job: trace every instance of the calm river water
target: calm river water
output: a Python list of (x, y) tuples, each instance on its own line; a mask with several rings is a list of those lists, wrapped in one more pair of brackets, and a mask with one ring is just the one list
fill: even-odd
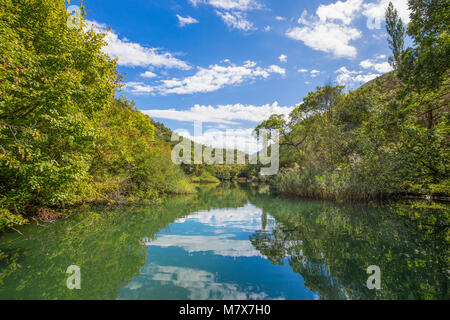
[[(202, 186), (196, 195), (169, 197), (159, 205), (106, 208), (84, 208), (80, 213), (39, 227), (36, 222), (19, 228), (23, 235), (13, 231), (0, 234), (0, 299), (297, 299), (449, 299), (448, 232), (449, 205), (416, 201), (396, 202), (380, 205), (347, 204), (343, 205), (319, 201), (291, 200), (270, 195), (268, 187), (226, 184), (218, 186)], [(380, 266), (381, 274), (381, 290), (367, 289), (367, 268), (372, 265)], [(66, 283), (69, 275), (65, 272), (70, 265), (80, 266), (81, 290), (68, 290)]]

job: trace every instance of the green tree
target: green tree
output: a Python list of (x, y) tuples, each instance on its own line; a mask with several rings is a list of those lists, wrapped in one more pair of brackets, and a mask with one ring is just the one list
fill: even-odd
[(89, 169), (92, 147), (96, 137), (95, 117), (97, 113), (110, 105), (119, 77), (116, 70), (116, 62), (100, 50), (104, 44), (103, 36), (83, 29), (69, 29), (67, 25), (68, 16), (64, 1), (46, 0), (3, 0), (0, 9), (0, 179), (0, 204), (16, 213), (23, 211), (26, 204), (41, 205), (62, 205), (71, 203), (71, 192), (79, 186), (89, 180)]
[[(103, 34), (87, 28), (83, 17), (80, 28), (71, 28), (64, 0), (2, 0), (0, 8), (0, 229), (24, 222), (20, 214), (32, 214), (42, 207), (62, 207), (88, 201), (123, 199), (132, 200), (154, 199), (162, 194), (174, 192), (190, 192), (194, 189), (187, 181), (182, 171), (170, 161), (170, 147), (168, 143), (155, 140), (155, 127), (151, 119), (134, 108), (134, 104), (124, 99), (115, 100), (115, 90), (121, 78), (116, 69), (116, 61), (103, 52), (102, 48), (106, 45)], [(159, 124), (157, 134), (160, 139), (165, 139), (166, 135)], [(87, 16), (80, 2), (82, 16)]]
[[(416, 99), (422, 99), (422, 95), (426, 95), (438, 91), (443, 85), (444, 89), (443, 94), (447, 95), (449, 87), (448, 80), (450, 64), (450, 7), (447, 0), (409, 0), (409, 6), (411, 10), (411, 21), (408, 26), (407, 33), (414, 41), (414, 47), (406, 49), (399, 67), (399, 77), (408, 87), (409, 92), (415, 92), (420, 96)], [(440, 105), (436, 105), (433, 100), (431, 103), (424, 103), (422, 108), (426, 121), (426, 126), (429, 130), (436, 124), (435, 111), (443, 107)]]
[(404, 50), (404, 46), (405, 30), (402, 20), (399, 18), (397, 10), (393, 6), (392, 2), (390, 2), (386, 11), (385, 18), (386, 16), (386, 29), (389, 35), (388, 41), (390, 50), (391, 49), (394, 56), (389, 58), (391, 64), (396, 70), (400, 64), (400, 60)]

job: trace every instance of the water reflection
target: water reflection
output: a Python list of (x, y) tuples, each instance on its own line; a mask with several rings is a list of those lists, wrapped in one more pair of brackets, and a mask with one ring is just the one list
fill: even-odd
[(189, 253), (198, 252), (207, 252), (209, 251), (216, 255), (235, 257), (245, 257), (260, 256), (260, 253), (252, 245), (248, 240), (240, 240), (232, 239), (236, 236), (233, 234), (222, 234), (224, 235), (212, 236), (194, 236), (172, 235), (163, 235), (153, 242), (145, 244), (150, 247), (154, 246), (161, 247), (180, 247)]
[[(119, 299), (171, 299), (175, 296), (180, 299), (277, 299), (292, 298), (299, 294), (304, 297), (313, 298), (313, 292), (303, 286), (301, 276), (295, 274), (288, 268), (274, 268), (263, 254), (254, 247), (248, 238), (255, 232), (269, 232), (276, 224), (275, 219), (250, 203), (241, 208), (204, 210), (196, 212), (186, 217), (177, 219), (164, 230), (156, 235), (154, 239), (143, 239), (142, 243), (148, 247), (147, 264), (138, 275), (134, 277), (126, 287), (120, 290)], [(298, 288), (285, 289), (287, 281), (298, 283)]]
[[(287, 262), (294, 272), (302, 275), (308, 288), (319, 292), (322, 299), (449, 299), (448, 248), (448, 239), (449, 212), (448, 205), (421, 201), (408, 201), (389, 203), (382, 205), (339, 205), (323, 202), (303, 201), (299, 202), (260, 196), (250, 196), (250, 201), (270, 214), (276, 219), (277, 223), (270, 233), (256, 231), (251, 237), (251, 243), (275, 265), (283, 265)], [(366, 269), (370, 265), (376, 265), (381, 268), (382, 276), (381, 280), (382, 286), (381, 290), (369, 290), (366, 285), (367, 276)]]
[[(218, 187), (208, 186), (200, 188), (196, 195), (172, 197), (157, 206), (116, 208), (85, 208), (78, 214), (45, 227), (30, 225), (21, 228), (22, 236), (15, 232), (0, 235), (0, 299), (446, 299), (450, 298), (448, 283), (449, 205), (420, 201), (397, 202), (380, 205), (342, 205), (324, 202), (290, 200), (271, 196), (267, 186), (237, 187), (230, 184)], [(66, 268), (73, 264), (80, 265), (82, 272), (82, 290), (68, 290), (66, 286)], [(379, 265), (382, 272), (382, 290), (368, 290), (366, 268), (370, 265)]]
[(161, 266), (150, 264), (142, 269), (140, 277), (132, 279), (130, 283), (125, 288), (121, 289), (121, 293), (120, 298), (133, 299), (141, 299), (151, 297), (157, 297), (161, 299), (172, 299), (174, 291), (187, 299), (198, 300), (217, 299), (231, 300), (235, 299), (242, 300), (258, 300), (268, 298), (268, 294), (264, 292), (257, 292), (251, 287), (240, 288), (240, 286), (234, 283), (221, 282), (216, 274), (204, 270), (173, 266)]
[[(156, 240), (144, 242), (144, 244), (150, 247), (179, 247), (190, 253), (197, 252), (211, 252), (216, 255), (235, 257), (244, 257), (261, 256), (260, 252), (254, 248), (248, 239), (248, 235), (262, 228), (262, 218), (263, 214), (262, 210), (249, 203), (242, 208), (230, 209), (219, 209), (194, 213), (188, 217), (175, 220), (170, 227), (171, 233), (163, 233), (156, 236)], [(275, 220), (269, 216), (269, 227), (275, 225)]]

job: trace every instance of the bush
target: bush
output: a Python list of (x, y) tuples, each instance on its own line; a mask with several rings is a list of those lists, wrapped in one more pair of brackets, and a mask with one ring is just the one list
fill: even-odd
[(13, 214), (8, 210), (4, 209), (0, 209), (0, 231), (3, 231), (4, 229), (18, 225), (22, 225), (28, 223), (29, 221), (21, 215), (19, 214)]
[(198, 177), (194, 177), (190, 180), (194, 183), (220, 183), (220, 180), (209, 173), (208, 172), (204, 172)]

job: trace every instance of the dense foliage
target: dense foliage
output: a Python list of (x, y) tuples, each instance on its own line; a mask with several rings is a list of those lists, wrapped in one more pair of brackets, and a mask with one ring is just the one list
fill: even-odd
[(182, 172), (170, 162), (170, 148), (166, 143), (155, 140), (155, 126), (152, 120), (134, 109), (132, 103), (123, 99), (115, 100), (115, 90), (121, 77), (116, 70), (116, 62), (101, 51), (104, 44), (103, 35), (90, 31), (82, 25), (78, 30), (67, 26), (68, 15), (64, 1), (46, 0), (2, 0), (0, 10), (0, 228), (26, 222), (24, 215), (31, 215), (40, 207), (60, 207), (85, 201), (132, 200), (153, 200), (163, 193), (192, 191)]
[(449, 164), (450, 155), (449, 150), (449, 69), (450, 65), (449, 8), (445, 1), (409, 1), (412, 12), (408, 33), (414, 39), (415, 47), (403, 50), (404, 29), (395, 9), (390, 5), (386, 13), (387, 27), (390, 36), (389, 42), (393, 52), (392, 64), (399, 69), (375, 80), (354, 91), (344, 93), (343, 87), (323, 86), (308, 94), (300, 105), (292, 111), (287, 120), (281, 115), (273, 115), (256, 128), (279, 129), (281, 134), (280, 148), (282, 172), (272, 180), (280, 192), (310, 197), (336, 199), (365, 199), (397, 194), (426, 194), (446, 196), (450, 195)]

